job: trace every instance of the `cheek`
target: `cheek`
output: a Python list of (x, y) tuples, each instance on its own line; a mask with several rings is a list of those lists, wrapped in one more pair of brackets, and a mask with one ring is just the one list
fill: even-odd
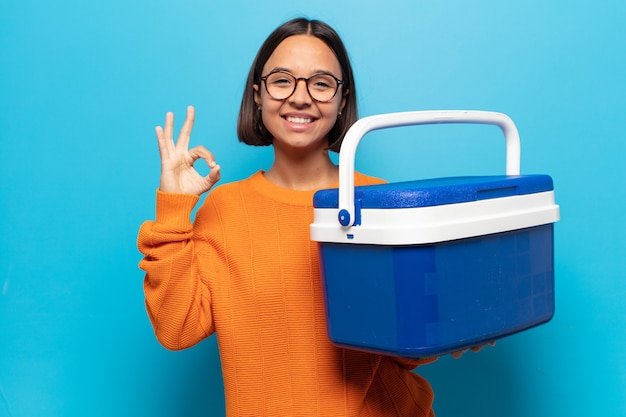
[(330, 118), (337, 118), (338, 114), (342, 111), (343, 107), (343, 103), (338, 101), (339, 102), (327, 103), (329, 105), (325, 106), (321, 110), (325, 117)]
[(259, 91), (255, 91), (254, 99), (257, 106), (264, 113), (270, 113), (277, 112), (283, 103), (272, 99), (268, 95), (266, 91), (261, 90)]
[[(266, 128), (271, 131), (275, 129), (280, 122), (280, 105), (283, 104), (275, 101), (276, 100), (267, 99), (267, 97), (261, 97), (260, 112), (261, 120)], [(276, 132), (272, 132), (273, 134)]]

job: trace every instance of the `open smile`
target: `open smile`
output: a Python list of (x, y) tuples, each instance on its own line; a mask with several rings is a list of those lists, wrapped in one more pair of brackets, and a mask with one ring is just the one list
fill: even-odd
[(288, 116), (284, 118), (286, 119), (285, 120), (291, 123), (298, 124), (309, 124), (313, 122), (314, 120), (313, 118)]

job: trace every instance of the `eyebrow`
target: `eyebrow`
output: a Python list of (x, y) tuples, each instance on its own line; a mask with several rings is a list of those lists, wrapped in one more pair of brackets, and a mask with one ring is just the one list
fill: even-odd
[[(268, 74), (280, 71), (282, 72), (286, 72), (295, 76), (292, 71), (286, 68), (282, 67), (275, 67), (269, 71)], [(314, 70), (312, 74), (310, 75), (322, 74), (326, 74), (335, 76), (335, 77), (339, 78), (341, 77), (335, 75), (332, 71), (324, 70), (318, 69), (320, 70)]]

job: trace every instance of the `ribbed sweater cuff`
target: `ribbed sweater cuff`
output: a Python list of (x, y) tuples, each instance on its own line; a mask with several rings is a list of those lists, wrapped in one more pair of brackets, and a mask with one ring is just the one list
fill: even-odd
[(190, 229), (192, 226), (191, 219), (191, 212), (199, 200), (200, 196), (192, 194), (183, 194), (164, 192), (157, 189), (156, 200), (156, 223), (162, 224), (182, 229)]

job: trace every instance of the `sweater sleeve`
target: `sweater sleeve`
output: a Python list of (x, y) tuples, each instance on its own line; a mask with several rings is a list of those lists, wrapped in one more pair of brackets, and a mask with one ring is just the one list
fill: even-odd
[(211, 310), (211, 295), (206, 280), (206, 273), (201, 269), (203, 264), (193, 261), (210, 247), (203, 240), (195, 237), (192, 223), (190, 219), (192, 210), (200, 198), (196, 195), (174, 194), (157, 191), (156, 221), (146, 221), (140, 228), (138, 238), (138, 247), (144, 257), (138, 266), (145, 271), (144, 288), (146, 308), (157, 338), (162, 345), (171, 350), (179, 350), (192, 346), (214, 332), (214, 328)]

